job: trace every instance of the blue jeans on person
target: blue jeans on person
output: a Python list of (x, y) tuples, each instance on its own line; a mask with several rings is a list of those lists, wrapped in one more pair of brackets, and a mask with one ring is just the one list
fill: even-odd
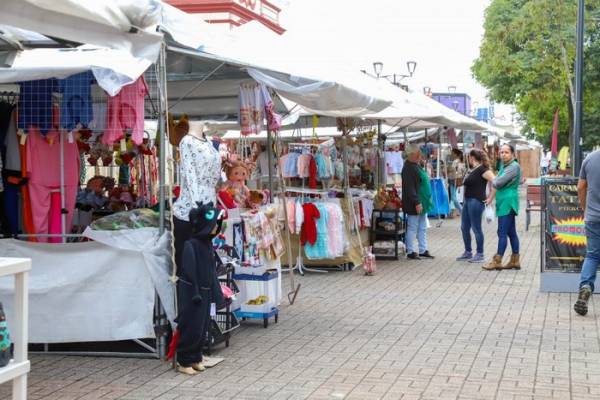
[(548, 171), (548, 167), (541, 167), (541, 175), (543, 176), (547, 175)]
[(600, 260), (600, 221), (595, 221), (593, 222), (586, 222), (585, 227), (587, 241), (586, 254), (581, 273), (580, 282), (580, 288), (584, 286), (589, 286), (593, 293), (597, 270)]
[(416, 238), (418, 241), (418, 253), (423, 254), (427, 249), (427, 237), (426, 233), (427, 227), (427, 216), (425, 213), (421, 215), (407, 215), (407, 224), (406, 241), (407, 255), (415, 252), (413, 245)]
[(513, 255), (514, 254), (518, 256), (520, 248), (519, 239), (516, 230), (516, 214), (513, 210), (507, 215), (498, 217), (498, 229), (497, 233), (499, 238), (498, 242), (497, 255), (503, 256), (506, 250), (508, 243), (509, 238)]
[(451, 197), (450, 200), (455, 209), (457, 209), (459, 213), (463, 213), (463, 207), (458, 200), (457, 191), (457, 187), (454, 182), (450, 181), (449, 184), (450, 193)]
[(473, 230), (476, 242), (477, 254), (483, 254), (484, 242), (484, 237), (482, 229), (482, 218), (485, 207), (485, 203), (475, 198), (466, 198), (464, 202), (461, 217), (461, 229), (466, 253), (472, 253), (471, 239), (471, 235), (470, 231)]

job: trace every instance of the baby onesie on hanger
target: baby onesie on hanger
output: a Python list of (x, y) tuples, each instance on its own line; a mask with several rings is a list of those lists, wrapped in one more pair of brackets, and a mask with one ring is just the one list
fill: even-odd
[(124, 86), (119, 93), (115, 96), (108, 98), (107, 107), (107, 127), (103, 136), (102, 142), (109, 145), (119, 141), (125, 137), (125, 129), (131, 129), (132, 139), (135, 144), (139, 145), (143, 142), (144, 128), (144, 104), (145, 96), (149, 94), (147, 86), (143, 76), (140, 76), (134, 83)]

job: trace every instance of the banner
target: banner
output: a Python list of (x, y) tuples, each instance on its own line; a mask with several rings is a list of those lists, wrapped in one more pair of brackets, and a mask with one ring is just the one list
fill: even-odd
[(586, 254), (586, 243), (584, 217), (583, 211), (579, 207), (579, 201), (577, 191), (577, 178), (567, 178), (549, 179), (544, 181), (544, 200), (546, 212), (544, 228), (545, 253), (543, 271), (554, 272), (580, 272)]

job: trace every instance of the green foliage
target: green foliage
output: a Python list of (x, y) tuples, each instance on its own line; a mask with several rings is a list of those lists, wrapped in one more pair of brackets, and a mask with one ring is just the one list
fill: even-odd
[[(572, 114), (569, 81), (573, 76), (575, 49), (577, 2), (572, 0), (493, 0), (486, 11), (484, 27), (485, 31), (480, 50), (480, 56), (471, 67), (475, 78), (488, 89), (490, 98), (498, 102), (515, 104), (523, 120), (528, 135), (534, 134), (544, 143), (549, 144), (555, 111), (559, 109), (560, 131), (559, 144), (567, 144), (571, 127), (570, 118)], [(594, 17), (599, 9), (600, 0), (587, 0), (586, 73), (585, 77), (586, 127), (599, 126), (600, 119), (600, 96), (596, 95), (600, 88), (600, 37)]]

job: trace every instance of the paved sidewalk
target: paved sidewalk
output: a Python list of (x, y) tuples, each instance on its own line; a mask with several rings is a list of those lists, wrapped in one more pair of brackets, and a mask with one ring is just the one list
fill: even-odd
[[(32, 356), (33, 369), (30, 378), (30, 399), (159, 399), (163, 400), (208, 399), (583, 399), (600, 399), (600, 342), (598, 313), (592, 301), (589, 316), (577, 317), (571, 310), (575, 295), (539, 293), (539, 229), (536, 224), (525, 234), (523, 216), (519, 222), (524, 270), (518, 271), (486, 272), (477, 265), (455, 262), (454, 258), (463, 250), (458, 219), (447, 221), (438, 229), (433, 222), (429, 234), (431, 252), (438, 257), (432, 261), (379, 262), (377, 276), (363, 277), (362, 271), (309, 274), (301, 279), (302, 287), (296, 305), (284, 307), (278, 324), (263, 330), (262, 324), (245, 324), (232, 339), (231, 347), (219, 353), (227, 359), (224, 363), (195, 377), (188, 377), (172, 372), (167, 364), (154, 360)], [(486, 227), (486, 255), (492, 256), (496, 242), (494, 224)], [(11, 387), (2, 385), (5, 399)]]

